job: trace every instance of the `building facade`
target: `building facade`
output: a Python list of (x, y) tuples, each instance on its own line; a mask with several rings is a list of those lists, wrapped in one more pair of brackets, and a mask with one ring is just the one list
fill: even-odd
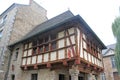
[(103, 51), (103, 57), (104, 67), (104, 71), (106, 80), (120, 80), (120, 74), (119, 76), (118, 72), (116, 68), (114, 55), (116, 54), (114, 52), (115, 48), (115, 44), (110, 44), (112, 45), (108, 45), (106, 50)]
[(35, 27), (34, 26), (38, 25), (38, 24), (43, 22), (47, 20), (46, 14), (46, 10), (42, 7), (37, 4), (36, 2), (32, 1), (31, 2), (29, 5), (17, 4), (15, 3), (13, 4), (6, 10), (0, 15), (0, 80), (4, 80), (5, 74), (7, 74), (6, 72), (8, 68), (8, 64), (10, 53), (9, 55), (9, 51), (7, 47), (8, 45), (19, 40), (31, 30)]
[(8, 79), (6, 80), (100, 80), (100, 78), (99, 74), (103, 71), (102, 57), (101, 52), (103, 51), (101, 50), (106, 48), (105, 46), (90, 28), (87, 24), (82, 18), (82, 17), (78, 15), (74, 16), (70, 11), (67, 11), (63, 13), (41, 24), (37, 26), (29, 33), (25, 36), (19, 41), (14, 43), (11, 45), (9, 45), (11, 55), (11, 63), (9, 69)]

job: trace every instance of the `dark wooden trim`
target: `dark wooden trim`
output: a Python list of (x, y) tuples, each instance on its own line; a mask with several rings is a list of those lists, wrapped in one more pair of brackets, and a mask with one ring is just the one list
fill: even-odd
[[(41, 53), (41, 54), (32, 55), (24, 57), (21, 58), (24, 58), (30, 57), (34, 56), (44, 54), (56, 51), (64, 49), (69, 47), (71, 46), (68, 46), (60, 48), (50, 51)], [(75, 44), (71, 45), (74, 46), (75, 46)]]
[[(61, 37), (63, 38), (58, 38), (54, 40), (51, 40), (47, 42), (45, 42), (41, 44), (39, 44), (30, 48), (24, 49), (25, 50), (32, 49), (37, 47), (40, 46), (51, 43), (56, 41), (56, 42), (62, 39), (64, 39), (71, 36), (75, 35), (75, 33), (71, 34), (67, 36)], [(28, 44), (27, 43), (27, 45), (28, 45)]]
[[(64, 38), (65, 47), (67, 47), (67, 38)], [(67, 48), (65, 48), (65, 57), (66, 59), (68, 54), (67, 53)], [(64, 33), (65, 37), (67, 36), (66, 31), (65, 29)], [(64, 64), (64, 63), (63, 62), (63, 64)]]
[[(72, 42), (70, 36), (68, 36), (69, 42), (70, 42), (70, 46), (72, 50), (73, 56), (74, 58), (76, 55), (74, 49), (73, 45), (72, 47)], [(67, 31), (66, 29), (67, 35), (69, 35), (68, 29)]]

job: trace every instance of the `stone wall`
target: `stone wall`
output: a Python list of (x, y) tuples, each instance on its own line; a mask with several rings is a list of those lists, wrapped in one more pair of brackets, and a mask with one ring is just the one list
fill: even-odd
[(0, 50), (0, 59), (2, 61), (0, 65), (0, 70), (2, 70), (5, 72), (0, 73), (0, 80), (3, 80), (7, 70), (8, 66), (8, 61), (10, 54), (9, 50), (7, 48), (8, 45), (13, 43), (19, 40), (29, 32), (35, 27), (36, 27), (36, 25), (40, 24), (45, 21), (47, 20), (46, 14), (46, 10), (33, 1), (32, 2), (30, 5), (17, 5), (12, 9), (5, 14), (6, 15), (7, 15), (5, 23), (3, 27), (4, 27), (1, 40), (0, 41), (0, 48), (3, 49), (4, 49), (2, 53), (1, 52), (3, 50)]
[[(16, 45), (13, 50), (12, 53), (11, 62), (9, 70), (9, 74), (7, 80), (11, 80), (11, 75), (15, 74), (13, 75), (15, 75), (15, 80), (31, 80), (31, 74), (37, 73), (38, 75), (38, 80), (59, 80), (59, 74), (64, 74), (65, 76), (65, 80), (69, 80), (69, 71), (66, 69), (57, 69), (53, 70), (47, 69), (31, 70), (28, 70), (24, 71), (20, 68), (22, 60), (21, 62), (22, 58), (23, 45), (21, 44), (17, 45)], [(19, 49), (18, 57), (19, 58), (15, 59), (16, 54), (15, 56), (16, 50), (18, 47)], [(14, 65), (14, 70), (13, 68)]]
[(19, 40), (34, 28), (39, 24), (40, 24), (47, 20), (46, 14), (46, 10), (42, 8), (42, 7), (38, 5), (34, 2), (32, 3), (30, 4), (32, 5), (24, 6), (19, 6), (15, 20), (14, 27), (13, 25), (13, 30), (12, 30), (9, 44), (11, 44)]
[(117, 72), (117, 69), (116, 68), (112, 68), (111, 57), (109, 56), (103, 58), (104, 65), (104, 69), (106, 80), (115, 80), (114, 77), (113, 72)]
[(17, 9), (15, 6), (13, 9), (6, 14), (7, 15), (3, 28), (2, 37), (0, 41), (0, 49), (1, 47), (0, 54), (0, 70), (3, 70), (5, 72), (0, 73), (0, 80), (3, 80), (5, 73), (6, 70), (8, 66), (8, 64), (7, 66), (8, 60), (9, 56), (8, 58), (9, 54), (9, 50), (8, 52), (7, 47), (9, 40), (11, 34), (10, 33), (12, 30), (13, 25), (17, 10)]

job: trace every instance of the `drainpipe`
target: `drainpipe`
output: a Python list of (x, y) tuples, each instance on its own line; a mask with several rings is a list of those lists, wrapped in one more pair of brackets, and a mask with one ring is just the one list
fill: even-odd
[(8, 75), (10, 67), (11, 60), (12, 54), (12, 48), (8, 47), (9, 52), (10, 50), (10, 55), (7, 57), (9, 57), (8, 60), (8, 65), (7, 70), (5, 74), (4, 80), (7, 80)]

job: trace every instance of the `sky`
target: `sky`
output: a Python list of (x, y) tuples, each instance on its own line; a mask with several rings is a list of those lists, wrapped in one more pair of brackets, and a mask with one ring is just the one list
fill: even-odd
[[(112, 29), (111, 29), (113, 21), (114, 21), (114, 19), (120, 15), (119, 6), (120, 8), (120, 0), (33, 0), (36, 2), (47, 10), (47, 16), (49, 19), (62, 13), (68, 10), (70, 10), (74, 15), (78, 15), (79, 14), (88, 24), (91, 28), (97, 35), (105, 45), (107, 45), (112, 44), (116, 42), (112, 32)], [(4, 11), (11, 5), (14, 3), (25, 4), (29, 4), (29, 0), (0, 0), (0, 14)]]

